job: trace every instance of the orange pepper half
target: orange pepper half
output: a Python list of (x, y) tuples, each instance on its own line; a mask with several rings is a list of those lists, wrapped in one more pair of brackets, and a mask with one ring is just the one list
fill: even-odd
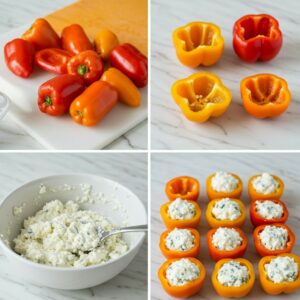
[(209, 202), (206, 211), (206, 218), (208, 223), (212, 228), (223, 227), (240, 227), (244, 224), (246, 217), (246, 208), (242, 201), (238, 199), (230, 199), (238, 204), (240, 208), (241, 214), (236, 220), (220, 220), (216, 219), (214, 215), (212, 214), (212, 210), (218, 201), (220, 201), (223, 199), (215, 199)]
[(189, 230), (194, 237), (194, 245), (192, 248), (185, 251), (168, 249), (165, 243), (165, 241), (168, 235), (172, 230), (168, 230), (163, 232), (160, 237), (160, 249), (164, 256), (168, 259), (176, 258), (193, 257), (197, 257), (200, 251), (200, 236), (198, 230), (197, 230), (193, 228), (184, 228), (188, 230)]
[(275, 283), (271, 281), (268, 277), (264, 267), (265, 265), (270, 263), (272, 259), (273, 259), (279, 256), (286, 256), (294, 259), (294, 260), (298, 265), (298, 269), (299, 271), (300, 269), (300, 259), (297, 255), (289, 253), (285, 253), (277, 256), (266, 256), (262, 258), (259, 262), (258, 266), (259, 276), (260, 282), (262, 287), (265, 292), (271, 295), (277, 295), (282, 293), (286, 293), (287, 294), (292, 293), (300, 287), (300, 272), (298, 271), (298, 275), (295, 281), (289, 282), (285, 281), (280, 283)]
[[(232, 259), (228, 258), (230, 259), (222, 259), (218, 261), (215, 265), (212, 275), (212, 283), (216, 291), (221, 297), (232, 298), (240, 298), (245, 296), (250, 292), (253, 287), (255, 280), (255, 272), (253, 266), (251, 262), (247, 260), (242, 258)], [(225, 286), (220, 283), (217, 278), (218, 272), (224, 264), (229, 262), (231, 261), (235, 261), (246, 267), (247, 267), (249, 275), (249, 280), (245, 283), (238, 287), (230, 286)]]
[(206, 273), (205, 269), (202, 263), (197, 259), (192, 257), (188, 257), (188, 259), (199, 267), (200, 273), (198, 278), (181, 286), (171, 286), (168, 281), (166, 277), (166, 271), (169, 266), (174, 262), (180, 259), (177, 258), (168, 260), (164, 263), (161, 266), (158, 272), (158, 276), (164, 289), (167, 293), (173, 297), (180, 298), (186, 298), (198, 293), (201, 288), (203, 284), (205, 279)]
[(215, 64), (220, 58), (224, 50), (224, 40), (221, 34), (220, 28), (214, 24), (210, 23), (202, 22), (191, 22), (184, 26), (177, 28), (173, 33), (173, 41), (176, 51), (177, 56), (181, 63), (189, 67), (194, 68), (200, 65), (209, 66)]
[(165, 190), (166, 194), (171, 201), (176, 199), (179, 198), (187, 200), (192, 200), (197, 201), (200, 191), (200, 185), (198, 180), (192, 177), (188, 176), (180, 176), (174, 178), (167, 182)]
[(201, 123), (206, 121), (211, 117), (217, 117), (223, 114), (229, 106), (231, 102), (231, 93), (223, 84), (221, 80), (214, 74), (207, 72), (199, 72), (188, 77), (177, 81), (173, 85), (171, 91), (173, 97), (177, 105), (178, 105), (185, 117), (191, 121)]
[(280, 115), (287, 110), (291, 100), (291, 95), (287, 83), (284, 79), (279, 77), (272, 74), (257, 74), (243, 79), (240, 85), (240, 89), (244, 107), (247, 112), (255, 117), (260, 118), (267, 118), (276, 117)]

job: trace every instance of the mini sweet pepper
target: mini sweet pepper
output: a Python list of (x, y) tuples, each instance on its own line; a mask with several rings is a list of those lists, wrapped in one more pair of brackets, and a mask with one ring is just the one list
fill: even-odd
[(102, 30), (96, 35), (95, 40), (95, 47), (97, 52), (103, 60), (107, 61), (109, 58), (111, 52), (119, 43), (117, 36), (111, 31), (109, 30)]

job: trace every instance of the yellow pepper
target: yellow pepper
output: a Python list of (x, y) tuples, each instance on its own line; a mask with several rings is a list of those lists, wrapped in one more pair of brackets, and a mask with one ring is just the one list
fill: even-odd
[(220, 58), (224, 50), (224, 40), (221, 34), (220, 28), (214, 24), (210, 23), (202, 22), (191, 22), (184, 26), (177, 28), (173, 33), (173, 41), (176, 51), (177, 56), (181, 63), (189, 67), (195, 68), (200, 65), (209, 66), (215, 64)]
[(228, 108), (231, 102), (231, 93), (223, 84), (221, 80), (214, 74), (207, 72), (199, 72), (188, 77), (177, 81), (173, 84), (171, 92), (175, 101), (180, 108), (185, 117), (191, 121), (201, 123), (207, 121), (211, 116), (216, 117), (222, 115)]
[(105, 61), (109, 59), (109, 56), (114, 47), (116, 47), (119, 43), (117, 36), (111, 31), (109, 30), (102, 30), (96, 35), (95, 40), (95, 47), (97, 52), (101, 57)]

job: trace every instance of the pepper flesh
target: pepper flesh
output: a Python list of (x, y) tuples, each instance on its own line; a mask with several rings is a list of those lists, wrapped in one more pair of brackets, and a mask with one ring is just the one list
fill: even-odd
[(196, 73), (184, 79), (178, 80), (173, 84), (171, 92), (176, 104), (178, 105), (185, 117), (191, 121), (201, 123), (206, 121), (211, 117), (217, 117), (223, 114), (229, 106), (231, 101), (231, 93), (223, 84), (217, 76), (208, 72), (199, 72), (201, 73)]
[(184, 26), (177, 28), (173, 33), (173, 41), (176, 51), (177, 56), (181, 63), (189, 67), (194, 68), (200, 65), (209, 66), (215, 64), (220, 58), (224, 50), (224, 40), (221, 34), (220, 28), (214, 24), (210, 23), (202, 22), (191, 22)]
[(117, 36), (111, 31), (109, 30), (102, 30), (96, 35), (95, 40), (95, 47), (97, 52), (103, 60), (107, 61), (109, 58), (111, 52), (119, 43)]

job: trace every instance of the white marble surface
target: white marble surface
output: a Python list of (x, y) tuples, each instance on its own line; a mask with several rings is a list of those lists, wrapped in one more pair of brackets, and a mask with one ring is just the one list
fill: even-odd
[[(31, 22), (36, 18), (46, 15), (56, 10), (74, 2), (74, 0), (27, 0), (23, 1), (15, 0), (0, 0), (0, 34), (25, 24)], [(42, 145), (40, 144), (17, 125), (8, 116), (0, 121), (0, 149), (4, 150), (27, 149), (44, 149)], [(116, 140), (104, 149), (124, 149), (128, 150), (133, 149), (147, 149), (147, 121), (146, 120)]]
[[(157, 279), (157, 271), (159, 267), (165, 260), (159, 249), (159, 236), (165, 229), (159, 214), (159, 207), (168, 200), (164, 193), (165, 183), (173, 177), (183, 175), (188, 175), (196, 177), (200, 182), (201, 186), (200, 199), (199, 203), (202, 211), (202, 218), (200, 226), (201, 248), (199, 258), (205, 265), (207, 272), (205, 283), (199, 294), (190, 299), (210, 299), (208, 300), (224, 299), (217, 295), (212, 286), (210, 278), (214, 262), (210, 257), (207, 249), (206, 240), (206, 234), (209, 228), (204, 215), (208, 200), (206, 196), (205, 186), (206, 178), (212, 173), (218, 170), (223, 170), (239, 174), (245, 186), (250, 176), (264, 171), (279, 175), (283, 180), (286, 186), (282, 199), (286, 204), (290, 214), (287, 223), (298, 237), (300, 233), (299, 216), (300, 207), (299, 194), (300, 178), (299, 180), (300, 162), (300, 154), (205, 154), (201, 153), (171, 154), (152, 154), (152, 168), (151, 175), (152, 179), (151, 196), (151, 223), (152, 227), (151, 232), (151, 299), (156, 300), (171, 300), (172, 298), (167, 296)], [(241, 198), (247, 207), (247, 218), (246, 222), (242, 228), (247, 236), (249, 244), (246, 252), (245, 257), (253, 262), (257, 274), (257, 266), (259, 258), (255, 251), (252, 238), (252, 227), (249, 217), (249, 199), (245, 187)], [(296, 300), (300, 298), (300, 288), (295, 294), (276, 296), (277, 297), (268, 296), (261, 288), (257, 277), (252, 291), (248, 296), (242, 299), (268, 299), (273, 300), (278, 299), (282, 299)], [(300, 241), (297, 237), (293, 253), (300, 255)]]
[[(300, 102), (299, 98), (300, 90), (299, 79), (300, 63), (299, 59), (300, 43), (299, 27), (300, 13), (300, 2), (296, 0), (283, 1), (279, 0), (266, 1), (260, 0), (245, 1), (233, 0), (224, 1), (220, 0), (209, 1), (203, 0), (192, 0), (188, 1), (180, 0), (152, 0), (152, 43), (152, 58), (151, 62), (152, 66), (151, 120), (152, 124), (151, 135), (152, 149), (295, 149), (300, 149), (299, 129), (300, 123)], [(215, 73), (232, 92), (232, 103), (228, 111), (221, 118), (215, 118), (204, 124), (195, 124), (189, 121), (182, 115), (170, 94), (171, 85), (177, 80), (188, 76), (199, 71), (207, 71)], [(278, 19), (284, 35), (284, 42), (280, 54), (273, 60), (267, 63), (259, 63), (251, 64), (243, 63), (236, 55), (232, 47), (232, 28), (234, 23), (239, 17), (253, 13), (269, 13)], [(205, 21), (212, 22), (220, 26), (225, 40), (225, 50), (221, 59), (214, 67), (191, 69), (181, 65), (175, 54), (171, 37), (173, 30), (191, 21)], [(285, 78), (288, 82), (292, 95), (292, 101), (288, 110), (282, 117), (272, 120), (258, 120), (247, 114), (242, 105), (239, 90), (240, 80), (245, 77), (257, 73), (273, 73)]]
[[(27, 181), (36, 178), (53, 174), (72, 173), (86, 173), (95, 174), (112, 179), (122, 184), (132, 190), (143, 202), (147, 209), (147, 154), (109, 154), (105, 153), (99, 154), (43, 154), (39, 153), (31, 154), (6, 154), (2, 153), (0, 156), (0, 180), (1, 184), (0, 195), (1, 200), (11, 191)], [(65, 291), (46, 288), (18, 281), (17, 276), (11, 268), (7, 259), (0, 251), (0, 299), (3, 300), (39, 300), (43, 299), (52, 300), (67, 300), (76, 299), (85, 300), (89, 299), (116, 300), (138, 300), (147, 299), (147, 240), (146, 238), (140, 251), (127, 268), (117, 276), (106, 283), (92, 288), (75, 291)]]

